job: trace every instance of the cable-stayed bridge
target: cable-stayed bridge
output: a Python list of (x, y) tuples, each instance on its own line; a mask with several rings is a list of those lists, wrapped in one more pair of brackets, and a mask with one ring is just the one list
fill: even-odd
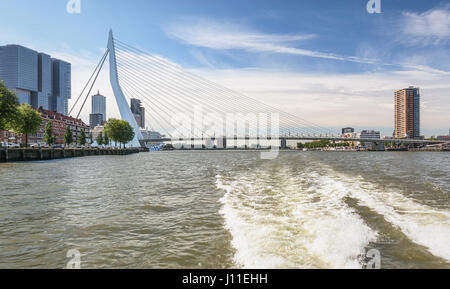
[[(79, 116), (106, 60), (109, 55), (109, 71), (111, 84), (122, 119), (128, 121), (135, 131), (135, 137), (131, 144), (136, 147), (151, 143), (175, 141), (180, 142), (191, 142), (223, 139), (222, 143), (253, 140), (280, 141), (285, 144), (289, 140), (320, 140), (343, 141), (374, 142), (378, 143), (389, 142), (416, 144), (432, 143), (434, 142), (412, 139), (391, 140), (344, 138), (332, 129), (326, 128), (234, 91), (189, 72), (178, 65), (162, 57), (151, 54), (127, 44), (114, 37), (110, 30), (107, 50), (94, 71), (72, 109), (71, 113), (84, 93), (88, 91), (78, 115)], [(130, 99), (139, 99), (145, 110), (145, 124), (151, 131), (160, 132), (161, 137), (157, 138), (144, 137), (130, 108)]]

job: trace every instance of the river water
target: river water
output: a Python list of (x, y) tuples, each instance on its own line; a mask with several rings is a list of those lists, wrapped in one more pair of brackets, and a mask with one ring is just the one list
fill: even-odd
[(66, 255), (69, 250), (76, 249), (81, 253), (81, 268), (363, 268), (368, 260), (365, 254), (375, 248), (381, 253), (381, 268), (450, 268), (450, 153), (414, 153), (284, 152), (276, 160), (261, 160), (258, 152), (201, 152), (157, 152), (126, 156), (101, 156), (42, 162), (0, 164), (0, 268), (65, 268), (69, 259)]

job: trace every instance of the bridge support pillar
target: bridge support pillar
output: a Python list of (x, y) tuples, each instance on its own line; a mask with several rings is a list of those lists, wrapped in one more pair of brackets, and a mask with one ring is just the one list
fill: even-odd
[(287, 149), (287, 141), (288, 140), (284, 139), (279, 140), (281, 141), (281, 147), (280, 145), (281, 149)]

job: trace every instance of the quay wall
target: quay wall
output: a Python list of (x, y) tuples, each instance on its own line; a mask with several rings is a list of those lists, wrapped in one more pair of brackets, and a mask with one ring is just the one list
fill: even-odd
[(65, 149), (47, 149), (31, 148), (23, 149), (13, 148), (15, 149), (0, 148), (0, 162), (9, 162), (32, 161), (37, 161), (70, 158), (92, 156), (117, 155), (128, 155), (138, 153), (142, 151), (137, 148), (118, 149), (108, 148), (93, 148), (77, 149), (73, 148)]

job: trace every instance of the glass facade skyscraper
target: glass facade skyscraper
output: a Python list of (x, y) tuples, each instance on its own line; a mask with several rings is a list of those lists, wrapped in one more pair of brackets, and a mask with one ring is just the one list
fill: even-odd
[(100, 92), (96, 93), (98, 94), (92, 96), (92, 114), (101, 114), (102, 116), (102, 121), (106, 121), (106, 97), (100, 94)]
[(48, 55), (43, 53), (39, 53), (31, 49), (18, 45), (7, 45), (5, 46), (0, 46), (0, 80), (4, 81), (8, 89), (12, 90), (18, 95), (20, 103), (27, 103), (36, 108), (42, 107), (44, 109), (68, 115), (68, 101), (71, 97), (71, 64), (57, 59), (53, 59)]
[(56, 59), (52, 59), (53, 73), (53, 100), (51, 106), (51, 110), (67, 115), (68, 113), (68, 101), (71, 97), (71, 64), (61, 60)]
[(50, 108), (50, 104), (52, 101), (53, 92), (52, 81), (52, 61), (49, 55), (43, 53), (39, 53), (38, 56), (38, 107), (42, 107), (47, 110)]
[(37, 104), (36, 97), (37, 99), (38, 81), (38, 54), (36, 51), (17, 45), (9, 45), (0, 47), (0, 79), (4, 81), (8, 89), (13, 90), (17, 95), (21, 103)]

